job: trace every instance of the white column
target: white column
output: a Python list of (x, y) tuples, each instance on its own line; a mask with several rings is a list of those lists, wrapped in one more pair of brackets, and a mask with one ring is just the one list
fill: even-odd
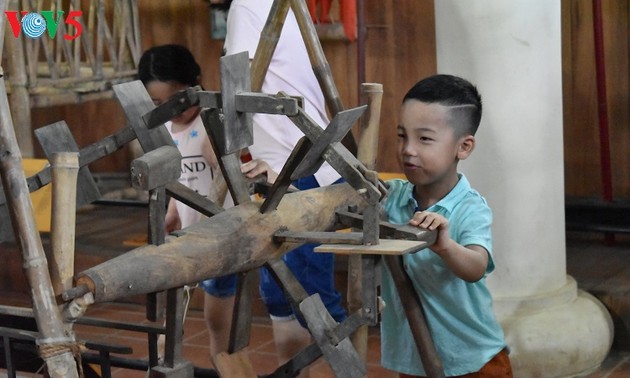
[(487, 199), (494, 212), (494, 249), (497, 268), (488, 281), (495, 298), (495, 310), (505, 330), (507, 340), (512, 350), (512, 363), (517, 377), (566, 376), (596, 368), (604, 359), (612, 342), (612, 322), (607, 311), (594, 297), (577, 289), (575, 280), (566, 275), (562, 122), (561, 22), (560, 1), (538, 0), (438, 0), (435, 5), (438, 73), (459, 75), (476, 84), (481, 93), (484, 107), (481, 126), (477, 134), (477, 146), (471, 157), (459, 166), (471, 182)]

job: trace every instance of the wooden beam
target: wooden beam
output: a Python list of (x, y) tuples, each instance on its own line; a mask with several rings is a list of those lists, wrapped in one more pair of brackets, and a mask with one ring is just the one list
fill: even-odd
[(273, 234), (283, 227), (296, 232), (332, 230), (336, 222), (335, 210), (357, 204), (359, 211), (365, 206), (365, 202), (347, 183), (327, 187), (287, 194), (276, 211), (263, 214), (259, 212), (260, 203), (249, 202), (236, 206), (182, 230), (180, 237), (167, 239), (166, 244), (159, 246), (146, 246), (138, 248), (78, 274), (76, 286), (86, 284), (97, 302), (110, 301), (124, 297), (169, 289), (205, 279), (258, 268), (271, 259), (279, 257), (287, 251), (281, 245), (273, 241)]

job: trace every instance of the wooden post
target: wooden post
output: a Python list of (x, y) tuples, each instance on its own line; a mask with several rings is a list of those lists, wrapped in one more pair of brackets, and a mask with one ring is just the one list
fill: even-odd
[(403, 264), (402, 256), (391, 256), (384, 256), (385, 262), (391, 274), (412, 332), (414, 340), (427, 376), (431, 378), (440, 378), (444, 377), (443, 367), (432, 340), (432, 337), (428, 328), (420, 300), (413, 287), (411, 280), (404, 269)]
[(362, 162), (369, 170), (376, 170), (376, 160), (378, 149), (378, 142), (380, 127), (380, 121), (381, 107), (383, 92), (383, 88), (382, 84), (376, 83), (363, 83), (361, 86), (362, 97), (367, 99), (368, 108), (361, 120), (360, 129), (360, 135), (357, 159)]
[(52, 209), (51, 232), (52, 259), (50, 268), (53, 287), (55, 295), (60, 303), (59, 296), (62, 292), (71, 288), (74, 271), (74, 256), (75, 238), (77, 177), (79, 168), (79, 152), (60, 152), (52, 155)]
[[(378, 145), (378, 137), (380, 126), (380, 115), (382, 95), (383, 93), (382, 84), (374, 83), (365, 83), (361, 85), (361, 90), (367, 100), (368, 108), (361, 119), (360, 128), (361, 132), (359, 141), (358, 158), (368, 169), (373, 170), (376, 168), (376, 160)], [(363, 307), (362, 295), (363, 289), (362, 283), (363, 279), (362, 264), (362, 255), (350, 255), (348, 258), (348, 283), (347, 292), (349, 313), (353, 313), (359, 310)], [(352, 336), (352, 341), (355, 348), (364, 362), (367, 361), (368, 337), (368, 327), (365, 325), (357, 329)]]
[[(22, 155), (26, 157), (34, 157), (34, 151), (31, 127), (31, 121), (30, 100), (28, 90), (28, 81), (26, 71), (26, 67), (23, 40), (23, 33), (16, 39), (12, 33), (4, 33), (6, 50), (10, 52), (7, 56), (7, 64), (9, 81), (11, 85), (11, 95), (9, 99), (12, 118), (16, 127), (14, 132)], [(21, 9), (17, 0), (11, 0), (9, 3), (9, 9)]]
[(76, 366), (71, 347), (75, 345), (74, 338), (70, 335), (66, 335), (60, 312), (56, 304), (43, 248), (33, 215), (33, 209), (22, 165), (22, 159), (13, 128), (13, 124), (10, 114), (4, 79), (0, 77), (0, 172), (14, 231), (22, 253), (24, 270), (31, 290), (35, 320), (38, 326), (39, 334), (38, 342), (40, 355), (46, 363), (49, 375), (54, 378), (71, 377), (78, 377)]

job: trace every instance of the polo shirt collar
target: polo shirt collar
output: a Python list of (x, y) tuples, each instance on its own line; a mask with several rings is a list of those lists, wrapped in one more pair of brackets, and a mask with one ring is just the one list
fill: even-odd
[[(461, 197), (470, 191), (471, 187), (469, 182), (463, 174), (458, 173), (458, 177), (459, 179), (456, 185), (447, 195), (426, 210), (434, 211), (438, 208), (443, 208), (446, 212), (450, 214), (455, 206), (461, 201)], [(409, 185), (408, 188), (409, 193), (407, 206), (413, 209), (418, 209), (418, 205), (413, 195), (415, 187), (414, 185)]]

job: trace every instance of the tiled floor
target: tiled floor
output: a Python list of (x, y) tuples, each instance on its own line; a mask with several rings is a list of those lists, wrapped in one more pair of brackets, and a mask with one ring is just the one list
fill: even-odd
[[(132, 347), (133, 351), (131, 355), (119, 355), (122, 357), (147, 360), (148, 356), (147, 336), (143, 333), (77, 324), (74, 327), (76, 339), (83, 342), (87, 341)], [(202, 312), (197, 310), (193, 310), (188, 312), (185, 322), (182, 352), (183, 359), (192, 362), (196, 367), (212, 369), (213, 365), (210, 358), (208, 344), (208, 336)], [(271, 325), (268, 319), (262, 318), (254, 318), (251, 334), (250, 344), (247, 349), (249, 358), (258, 375), (272, 373), (278, 365), (275, 347), (273, 342)], [(130, 323), (159, 325), (146, 320), (144, 306), (135, 304), (119, 303), (102, 303), (91, 306), (85, 316), (91, 318)], [(368, 367), (368, 377), (396, 378), (396, 374), (382, 368), (379, 363), (380, 359), (379, 336), (377, 329), (371, 329), (369, 338)], [(310, 378), (326, 378), (334, 376), (328, 365), (324, 360), (320, 359), (310, 366)], [(128, 378), (144, 378), (147, 372), (113, 367), (111, 377)], [(10, 302), (14, 305), (26, 306), (24, 299), (14, 298)], [(19, 377), (40, 377), (40, 374), (32, 374), (22, 373)], [(3, 377), (3, 370), (0, 368), (0, 378)]]
[[(203, 314), (199, 311), (190, 311), (186, 317), (182, 353), (184, 359), (190, 361), (196, 366), (206, 368), (212, 368), (208, 346), (208, 334), (203, 318)], [(271, 326), (268, 320), (258, 318), (254, 321), (248, 353), (249, 357), (258, 374), (266, 374), (272, 372), (277, 366), (275, 347), (273, 342)], [(148, 354), (145, 335), (126, 331), (117, 331), (113, 332), (89, 326), (78, 325), (75, 327), (78, 339), (87, 339), (112, 343), (118, 343), (130, 345), (134, 350), (132, 357), (145, 359)], [(142, 306), (126, 304), (102, 304), (92, 308), (87, 316), (101, 317), (114, 320), (147, 322), (144, 318)], [(382, 369), (379, 364), (380, 355), (378, 346), (379, 342), (379, 334), (374, 334), (369, 337), (370, 348), (368, 369), (370, 377), (394, 378), (395, 375)], [(311, 378), (333, 377), (334, 376), (326, 363), (320, 359), (311, 367)], [(113, 377), (144, 377), (144, 372), (136, 372), (125, 369), (113, 369), (112, 373)]]

